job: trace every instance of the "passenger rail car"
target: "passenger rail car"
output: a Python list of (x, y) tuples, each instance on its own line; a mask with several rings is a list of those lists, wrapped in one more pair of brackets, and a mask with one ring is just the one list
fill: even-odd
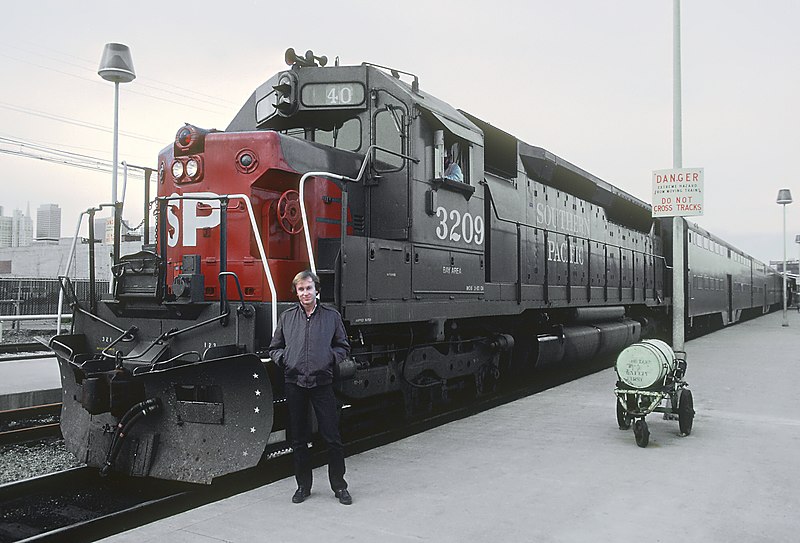
[(687, 260), (686, 290), (687, 296), (687, 328), (695, 335), (777, 309), (782, 303), (782, 277), (778, 272), (695, 224), (687, 222), (686, 234)]
[[(219, 475), (254, 466), (264, 456), (287, 447), (281, 375), (265, 354), (279, 314), (297, 301), (289, 289), (295, 273), (310, 267), (320, 275), (322, 300), (341, 311), (353, 349), (350, 358), (340, 365), (336, 389), (353, 413), (387, 403), (401, 404), (412, 418), (458, 396), (485, 395), (502, 380), (531, 370), (613, 354), (644, 336), (668, 333), (670, 240), (661, 222), (652, 220), (649, 205), (542, 148), (535, 147), (421, 90), (417, 76), (371, 64), (329, 67), (311, 52), (301, 57), (288, 50), (288, 68), (256, 89), (225, 130), (207, 130), (186, 124), (158, 157), (157, 240), (137, 254), (114, 257), (114, 295), (83, 306), (72, 296), (68, 277), (61, 280), (74, 308), (73, 331), (53, 338), (65, 391), (61, 426), (68, 449), (90, 465), (134, 475), (208, 483)], [(463, 177), (447, 175), (446, 156), (459, 165)]]

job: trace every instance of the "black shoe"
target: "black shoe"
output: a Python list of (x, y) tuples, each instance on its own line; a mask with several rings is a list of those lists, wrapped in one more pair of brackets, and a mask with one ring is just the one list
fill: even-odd
[(302, 487), (298, 487), (292, 498), (292, 502), (296, 504), (302, 503), (310, 494), (310, 489)]
[(335, 497), (338, 498), (339, 502), (344, 505), (352, 505), (352, 498), (350, 494), (347, 489), (342, 489), (337, 491), (334, 491)]

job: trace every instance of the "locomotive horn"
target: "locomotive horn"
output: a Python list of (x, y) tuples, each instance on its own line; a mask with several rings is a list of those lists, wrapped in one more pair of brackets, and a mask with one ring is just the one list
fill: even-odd
[(285, 61), (287, 65), (296, 65), (299, 67), (308, 67), (317, 66), (317, 61), (322, 68), (327, 64), (328, 60), (326, 56), (315, 56), (311, 50), (306, 51), (305, 56), (299, 56), (293, 48), (288, 48), (285, 54)]
[(297, 59), (297, 56), (294, 49), (292, 48), (288, 48), (285, 53), (285, 61), (287, 65), (293, 65)]

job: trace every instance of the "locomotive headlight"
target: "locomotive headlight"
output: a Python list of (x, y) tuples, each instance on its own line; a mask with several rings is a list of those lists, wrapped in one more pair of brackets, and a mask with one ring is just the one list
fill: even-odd
[(173, 176), (176, 180), (181, 178), (184, 174), (184, 167), (182, 161), (176, 160), (172, 166), (172, 172)]
[(197, 174), (199, 169), (199, 163), (195, 159), (191, 159), (187, 161), (185, 170), (187, 175), (193, 179)]

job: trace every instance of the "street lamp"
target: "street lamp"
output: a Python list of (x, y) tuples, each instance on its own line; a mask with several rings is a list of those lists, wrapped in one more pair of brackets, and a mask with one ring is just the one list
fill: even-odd
[[(115, 83), (114, 107), (113, 150), (112, 181), (112, 203), (114, 207), (114, 245), (112, 266), (116, 264), (119, 257), (119, 208), (117, 200), (118, 156), (118, 124), (119, 102), (119, 83), (127, 83), (133, 81), (136, 76), (129, 47), (118, 43), (106, 43), (97, 74), (105, 80)], [(109, 286), (113, 288), (113, 275)]]
[(789, 326), (787, 318), (787, 299), (786, 295), (787, 285), (786, 262), (786, 205), (792, 203), (792, 197), (789, 189), (780, 189), (777, 198), (776, 202), (783, 206), (783, 264), (782, 273), (783, 277), (782, 294), (783, 316), (783, 322), (782, 326), (787, 327)]

